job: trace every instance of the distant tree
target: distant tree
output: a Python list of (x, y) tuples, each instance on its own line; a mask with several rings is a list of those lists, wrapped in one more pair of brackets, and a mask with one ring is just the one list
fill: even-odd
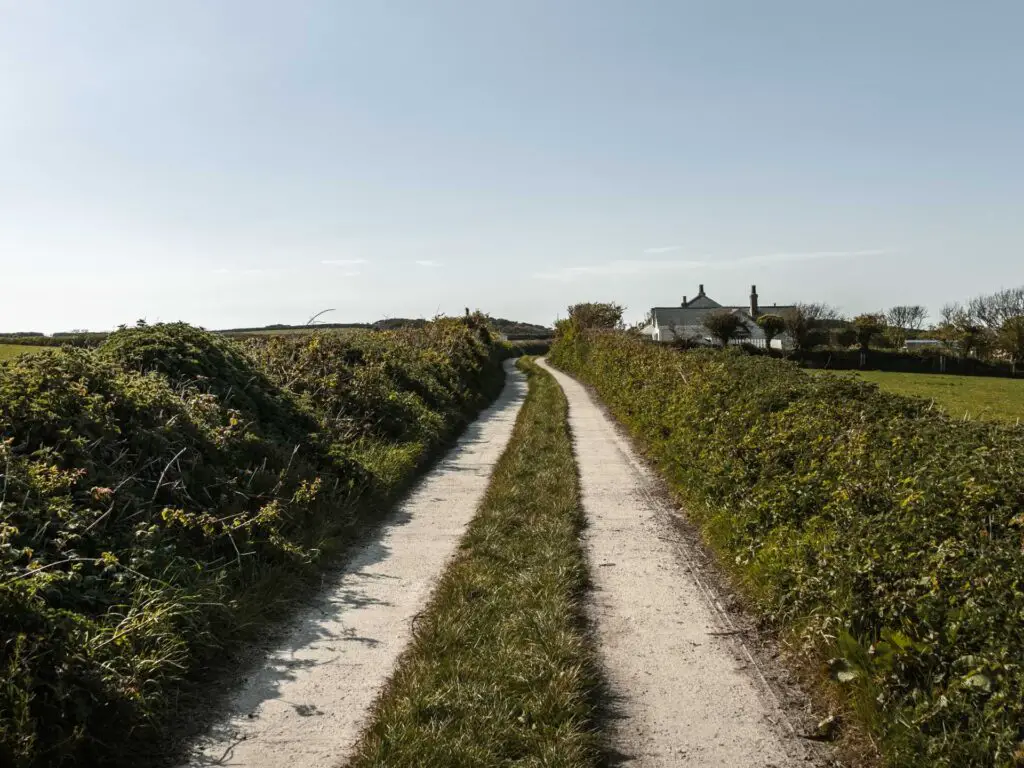
[(863, 314), (856, 317), (853, 322), (853, 327), (856, 333), (856, 339), (862, 351), (867, 351), (869, 347), (871, 339), (875, 336), (882, 333), (886, 327), (885, 315), (881, 313)]
[(792, 339), (796, 350), (802, 352), (810, 349), (826, 340), (824, 330), (831, 324), (839, 320), (840, 316), (837, 310), (827, 305), (818, 303), (802, 303), (785, 312), (782, 316), (785, 322), (786, 330)]
[(622, 319), (626, 308), (615, 303), (579, 303), (568, 307), (569, 319), (577, 324), (579, 328), (594, 329), (619, 329), (623, 327)]
[(858, 342), (858, 333), (856, 329), (851, 326), (847, 326), (838, 330), (834, 335), (835, 340), (837, 345), (842, 348), (848, 348)]
[(1012, 363), (1014, 371), (1019, 363), (1024, 362), (1024, 315), (1006, 318), (997, 333), (997, 347), (1006, 354)]
[(995, 332), (981, 320), (970, 307), (951, 302), (943, 307), (940, 315), (941, 323), (936, 332), (937, 336), (952, 346), (963, 356), (971, 355), (981, 358), (987, 357), (995, 343)]
[(896, 305), (883, 314), (887, 325), (885, 333), (894, 346), (903, 347), (907, 338), (907, 332), (920, 330), (928, 316), (927, 308), (920, 305)]
[(748, 331), (739, 315), (728, 310), (716, 310), (705, 315), (702, 323), (714, 339), (718, 341), (723, 347), (727, 346), (731, 340), (748, 335)]
[(759, 316), (755, 321), (764, 334), (766, 341), (766, 345), (769, 349), (773, 340), (786, 330), (786, 323), (783, 317), (777, 314), (765, 314)]
[(1007, 320), (1024, 315), (1024, 286), (1018, 288), (1002, 290), (993, 294), (975, 297), (969, 301), (966, 307), (966, 311), (975, 324), (982, 325), (994, 331), (999, 330)]

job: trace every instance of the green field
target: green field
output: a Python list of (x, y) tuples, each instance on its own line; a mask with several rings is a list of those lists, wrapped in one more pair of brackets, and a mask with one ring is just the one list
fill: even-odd
[(5, 360), (14, 358), (23, 353), (33, 353), (41, 351), (48, 348), (41, 346), (20, 345), (12, 344), (0, 344), (0, 360)]
[(1024, 380), (986, 377), (868, 371), (850, 372), (865, 380), (879, 385), (883, 390), (899, 394), (921, 397), (933, 401), (951, 417), (975, 419), (1013, 422), (1024, 421)]

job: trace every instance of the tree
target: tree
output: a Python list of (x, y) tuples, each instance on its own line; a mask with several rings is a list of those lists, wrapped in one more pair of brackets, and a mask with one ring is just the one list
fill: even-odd
[(1024, 315), (1007, 318), (1001, 326), (997, 334), (997, 342), (999, 349), (1007, 354), (1013, 366), (1014, 372), (1018, 363), (1024, 362)]
[(945, 341), (954, 346), (961, 355), (973, 355), (980, 358), (986, 357), (993, 345), (995, 333), (973, 312), (970, 305), (966, 307), (956, 303), (950, 303), (943, 307), (941, 313), (942, 322), (938, 329), (938, 335)]
[(591, 303), (579, 303), (568, 307), (569, 319), (577, 324), (579, 328), (594, 329), (619, 329), (623, 327), (622, 318), (626, 308), (615, 303)]
[(786, 330), (786, 324), (784, 318), (776, 314), (765, 314), (759, 316), (755, 321), (764, 334), (766, 341), (766, 346), (771, 349), (771, 342), (778, 336)]
[(705, 315), (702, 323), (711, 335), (724, 347), (733, 339), (746, 336), (748, 332), (741, 317), (737, 314), (728, 310), (716, 310)]
[(858, 342), (858, 333), (855, 328), (848, 326), (837, 331), (834, 336), (835, 341), (838, 346), (845, 349)]
[(1006, 321), (1016, 317), (1024, 316), (1024, 286), (1019, 288), (1002, 290), (993, 294), (980, 296), (971, 299), (967, 304), (966, 311), (975, 323), (983, 326), (994, 331), (998, 331)]
[(928, 316), (927, 308), (920, 305), (896, 305), (883, 314), (887, 325), (886, 334), (896, 347), (904, 346), (907, 336), (907, 331), (917, 331), (921, 329)]
[(856, 339), (862, 351), (867, 352), (871, 339), (884, 331), (886, 326), (885, 315), (881, 313), (874, 314), (863, 314), (856, 317), (853, 322), (853, 327), (856, 332)]
[(822, 342), (824, 337), (824, 329), (830, 324), (839, 320), (840, 316), (837, 310), (824, 304), (814, 303), (806, 303), (797, 305), (782, 315), (785, 325), (785, 330), (790, 336), (797, 351), (803, 352)]
[(891, 308), (883, 314), (888, 325), (910, 330), (920, 330), (923, 326), (928, 314), (926, 307), (919, 305), (898, 305)]

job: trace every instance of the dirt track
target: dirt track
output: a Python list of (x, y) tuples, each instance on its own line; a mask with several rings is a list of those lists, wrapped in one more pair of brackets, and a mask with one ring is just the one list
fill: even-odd
[(501, 397), (467, 431), (440, 464), (421, 481), (374, 538), (355, 553), (339, 580), (297, 621), (287, 641), (270, 654), (263, 665), (252, 672), (230, 704), (230, 714), (203, 739), (189, 765), (245, 766), (249, 768), (320, 768), (342, 764), (353, 747), (373, 703), (410, 638), (412, 620), (428, 600), (431, 591), (483, 497), (493, 469), (507, 443), (526, 392), (525, 377), (507, 361), (507, 383)]
[(611, 695), (610, 741), (622, 766), (741, 766), (745, 768), (806, 764), (803, 747), (785, 730), (786, 719), (765, 684), (754, 661), (686, 559), (668, 509), (655, 493), (653, 477), (638, 460), (628, 442), (580, 383), (540, 361), (561, 384), (569, 402), (569, 418), (581, 480), (582, 499), (587, 519), (585, 542), (594, 588), (591, 611)]

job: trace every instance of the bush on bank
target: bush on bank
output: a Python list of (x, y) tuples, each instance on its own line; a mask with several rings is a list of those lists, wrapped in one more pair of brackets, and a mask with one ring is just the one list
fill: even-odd
[(434, 321), (421, 330), (341, 336), (326, 334), (238, 343), (183, 324), (144, 326), (117, 331), (96, 351), (67, 348), (0, 363), (0, 766), (135, 765), (153, 745), (182, 690), (234, 642), (277, 611), (324, 557), (344, 545), (358, 516), (384, 506), (430, 456), (500, 388), (500, 349), (471, 319)]
[(789, 362), (719, 350), (674, 351), (618, 333), (584, 332), (568, 327), (550, 352), (552, 362), (586, 381), (637, 438), (677, 492), (763, 616), (792, 639), (806, 658), (825, 664), (857, 714), (876, 737), (889, 764), (904, 766), (1007, 766), (1024, 764), (1024, 476), (1024, 428), (954, 421), (931, 410), (928, 403), (881, 392), (875, 386), (843, 377), (810, 376)]

